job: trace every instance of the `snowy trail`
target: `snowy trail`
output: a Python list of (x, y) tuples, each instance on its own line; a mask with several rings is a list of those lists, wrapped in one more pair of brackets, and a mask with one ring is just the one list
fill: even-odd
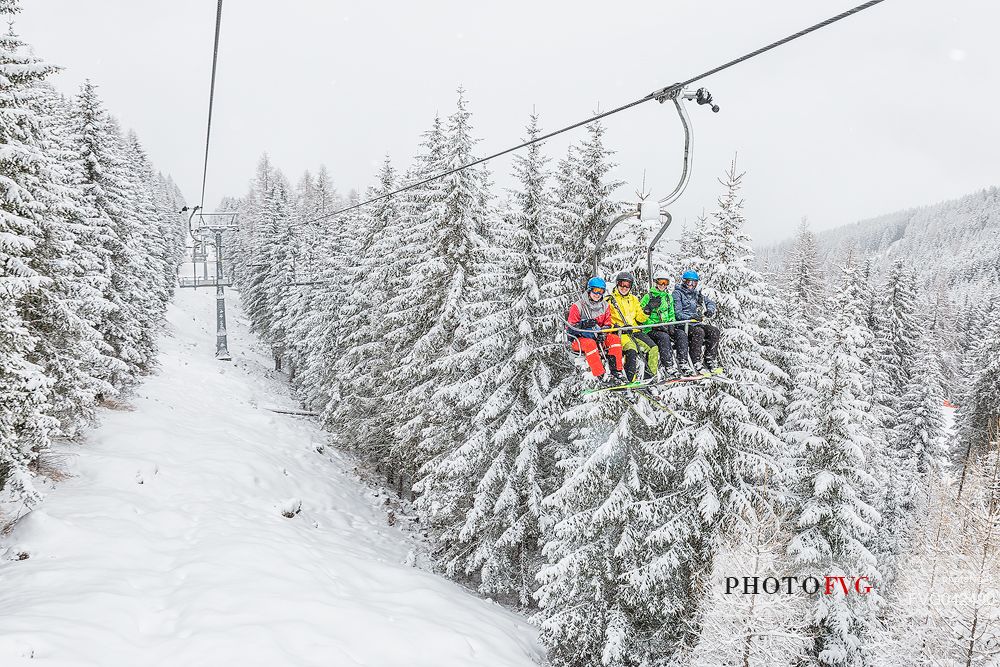
[[(257, 351), (235, 299), (229, 299), (231, 365), (214, 361), (214, 292), (180, 290), (168, 314), (168, 334), (161, 338), (160, 368), (130, 399), (135, 411), (106, 412), (85, 445), (61, 447), (69, 477), (2, 540), (4, 558), (0, 563), (0, 664), (127, 666), (373, 665), (533, 665), (543, 661), (534, 630), (519, 617), (439, 577), (402, 564), (411, 546), (406, 537), (388, 524), (372, 493), (350, 473), (351, 461), (330, 449), (317, 451), (325, 436), (310, 420), (272, 413), (261, 406), (295, 406), (282, 382), (267, 377), (267, 359)], [(281, 516), (280, 507), (301, 500), (301, 513), (291, 519)]]

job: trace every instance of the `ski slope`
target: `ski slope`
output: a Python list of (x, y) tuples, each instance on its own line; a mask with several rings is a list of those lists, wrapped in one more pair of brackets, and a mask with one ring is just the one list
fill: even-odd
[[(355, 479), (349, 457), (322, 446), (326, 437), (310, 420), (269, 412), (264, 406), (295, 407), (284, 384), (267, 371), (270, 361), (250, 335), (235, 298), (228, 299), (231, 364), (214, 361), (214, 290), (178, 290), (161, 343), (160, 369), (128, 400), (135, 410), (107, 411), (86, 444), (61, 446), (57, 460), (69, 475), (0, 542), (0, 665), (119, 666), (198, 666), (487, 665), (503, 667), (540, 664), (544, 654), (525, 620), (438, 576), (404, 564), (414, 543), (388, 522), (376, 493)], [(300, 505), (302, 510), (290, 519), (281, 514)]]

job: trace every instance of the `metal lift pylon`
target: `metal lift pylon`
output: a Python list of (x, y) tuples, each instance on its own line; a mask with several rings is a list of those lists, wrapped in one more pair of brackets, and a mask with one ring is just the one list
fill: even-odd
[[(180, 288), (216, 287), (216, 322), (217, 326), (216, 359), (223, 361), (231, 361), (231, 356), (228, 349), (225, 298), (224, 288), (232, 284), (230, 277), (226, 276), (223, 269), (223, 236), (224, 232), (237, 230), (236, 212), (226, 212), (204, 213), (199, 205), (192, 208), (184, 207), (180, 212), (191, 211), (189, 219), (189, 233), (195, 243), (192, 260), (200, 259), (204, 264), (203, 276), (199, 278), (197, 268), (197, 261), (192, 261), (193, 275), (188, 277), (178, 275), (178, 283)], [(209, 277), (207, 246), (214, 245), (216, 257), (216, 271), (214, 277)], [(200, 223), (196, 228), (192, 222), (197, 214)]]

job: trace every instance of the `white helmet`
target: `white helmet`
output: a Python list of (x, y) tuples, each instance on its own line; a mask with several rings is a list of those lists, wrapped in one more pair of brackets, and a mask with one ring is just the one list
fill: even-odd
[(651, 275), (651, 279), (654, 283), (661, 280), (666, 280), (669, 284), (671, 272), (664, 267), (656, 267)]

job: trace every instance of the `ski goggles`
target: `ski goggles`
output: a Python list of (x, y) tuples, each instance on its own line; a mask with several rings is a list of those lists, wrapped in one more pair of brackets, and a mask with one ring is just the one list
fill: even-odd
[(631, 288), (633, 282), (629, 281), (618, 281), (617, 284), (618, 287), (627, 288)]
[(670, 279), (665, 278), (653, 280), (655, 285), (660, 288), (668, 287), (670, 283)]
[(696, 287), (699, 281), (690, 279), (685, 279), (681, 282), (685, 287), (690, 289)]
[(588, 290), (589, 293), (591, 293), (603, 296), (605, 293), (605, 288), (593, 287)]

